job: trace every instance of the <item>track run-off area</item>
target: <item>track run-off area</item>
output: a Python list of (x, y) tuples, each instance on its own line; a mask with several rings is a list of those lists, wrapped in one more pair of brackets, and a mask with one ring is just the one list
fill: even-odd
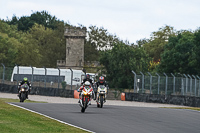
[[(77, 102), (77, 99), (73, 99), (54, 97), (48, 97), (42, 96), (30, 95), (29, 98), (30, 100), (50, 102), (46, 103), (10, 103), (11, 105), (26, 109), (32, 112), (37, 113), (56, 120), (60, 122), (80, 128), (90, 132), (105, 133), (119, 133), (123, 132), (130, 133), (173, 133), (171, 132), (180, 133), (189, 133), (187, 132), (195, 133), (199, 133), (200, 129), (199, 122), (200, 124), (200, 112), (196, 111), (181, 109), (159, 108), (162, 107), (180, 107), (180, 106), (164, 104), (157, 104), (137, 102), (129, 102), (123, 101), (107, 100), (103, 108), (97, 108), (95, 102), (93, 101), (91, 106), (86, 109), (85, 113), (81, 113), (81, 109)], [(0, 97), (5, 98), (15, 98), (17, 94), (12, 94), (0, 93)]]

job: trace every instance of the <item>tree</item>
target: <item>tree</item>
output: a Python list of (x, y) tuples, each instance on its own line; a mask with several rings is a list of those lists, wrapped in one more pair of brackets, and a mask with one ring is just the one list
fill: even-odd
[(31, 65), (36, 67), (40, 67), (43, 66), (42, 61), (41, 61), (43, 57), (41, 53), (40, 52), (40, 47), (38, 45), (37, 41), (33, 38), (32, 34), (28, 33), (24, 36), (24, 39), (22, 40), (23, 44), (20, 48), (19, 51), (19, 53), (16, 58), (16, 62), (18, 65), (27, 66)]
[(165, 47), (164, 53), (161, 56), (161, 61), (159, 67), (158, 66), (159, 71), (165, 72), (168, 73), (181, 73), (192, 74), (196, 73), (194, 67), (195, 67), (193, 63), (193, 55), (195, 54), (194, 52), (195, 44), (194, 37), (195, 39), (194, 33), (193, 33), (189, 31), (183, 31), (178, 33), (178, 35), (174, 37), (170, 37), (168, 43)]
[(96, 48), (95, 50), (95, 46), (93, 46), (90, 42), (86, 41), (84, 47), (84, 60), (87, 61), (98, 61), (99, 59), (99, 52)]
[(18, 52), (18, 49), (14, 46), (19, 45), (20, 45), (20, 44), (17, 39), (13, 38), (9, 38), (7, 34), (0, 33), (0, 52), (1, 50), (0, 55), (0, 62), (7, 66), (11, 66), (15, 64), (15, 60)]
[(90, 29), (88, 33), (89, 38), (88, 39), (88, 40), (92, 45), (96, 47), (96, 49), (104, 50), (105, 48), (105, 50), (110, 48), (114, 46), (114, 44), (118, 43), (119, 41), (118, 37), (115, 35), (113, 35), (107, 32), (107, 30), (103, 28), (104, 27), (99, 28), (95, 26), (90, 26), (89, 29)]
[[(136, 41), (136, 42), (139, 47), (143, 47), (143, 45), (149, 42), (149, 40), (145, 38), (141, 39)], [(134, 44), (133, 43), (133, 45), (134, 45)]]
[(7, 21), (8, 24), (13, 25), (17, 25), (19, 31), (27, 31), (36, 23), (42, 25), (46, 28), (50, 28), (53, 29), (53, 30), (58, 28), (59, 23), (64, 23), (63, 21), (57, 20), (57, 18), (56, 17), (49, 14), (48, 13), (47, 11), (43, 11), (39, 12), (38, 11), (36, 12), (31, 14), (31, 16), (23, 16), (19, 18), (18, 18), (14, 15), (10, 21)]
[[(45, 28), (45, 27), (41, 25), (35, 24), (30, 30), (27, 37), (29, 38), (29, 44), (26, 45), (27, 48), (33, 48), (32, 51), (36, 52), (31, 54), (27, 53), (32, 60), (33, 61), (35, 61), (31, 63), (35, 64), (36, 63), (38, 67), (44, 67), (42, 66), (51, 67), (56, 67), (57, 60), (59, 59), (63, 59), (65, 56), (65, 49), (66, 51), (65, 45), (65, 41), (62, 36), (62, 38), (60, 38), (59, 34), (55, 34), (58, 33), (49, 28)], [(34, 58), (35, 54), (36, 54), (38, 58), (34, 60)], [(33, 57), (33, 58), (31, 57), (32, 55)], [(36, 62), (37, 60), (37, 64)]]
[(143, 71), (147, 71), (148, 65), (148, 58), (143, 49), (139, 48), (135, 48), (125, 44), (121, 42), (115, 45), (114, 46), (112, 50), (108, 50), (102, 53), (100, 60), (100, 63), (103, 64), (106, 70), (106, 77), (108, 80), (111, 87), (120, 88), (131, 88), (133, 85), (133, 81), (134, 77), (132, 73), (132, 69), (133, 70), (136, 72)]
[(199, 53), (200, 49), (200, 28), (198, 28), (194, 33), (194, 42), (195, 44), (194, 49), (191, 56), (190, 61), (191, 59), (190, 64), (193, 68), (195, 71), (196, 72), (192, 74), (198, 74), (199, 76), (200, 72), (200, 62), (199, 64), (200, 58), (200, 51)]
[(9, 25), (5, 22), (0, 20), (0, 51), (0, 62), (7, 66), (13, 66), (16, 62), (16, 58), (19, 53), (19, 51), (20, 47), (24, 44), (22, 44), (20, 39), (23, 34), (17, 31), (17, 27), (15, 26), (11, 26)]
[(104, 27), (99, 28), (95, 26), (91, 26), (89, 27), (88, 36), (85, 42), (85, 48), (84, 46), (85, 52), (84, 50), (85, 55), (84, 60), (87, 61), (98, 61), (99, 59), (99, 55), (100, 51), (102, 51), (110, 49), (117, 43), (121, 41), (115, 36), (117, 35), (111, 35), (111, 34), (107, 32), (107, 30), (103, 28)]
[(145, 50), (149, 56), (149, 57), (153, 58), (154, 63), (155, 62), (159, 62), (161, 57), (160, 56), (163, 52), (164, 51), (164, 47), (168, 42), (168, 38), (171, 36), (175, 36), (176, 32), (175, 34), (174, 28), (169, 26), (166, 26), (161, 28), (158, 30), (160, 31), (154, 32), (151, 34), (151, 37), (148, 42), (143, 45)]

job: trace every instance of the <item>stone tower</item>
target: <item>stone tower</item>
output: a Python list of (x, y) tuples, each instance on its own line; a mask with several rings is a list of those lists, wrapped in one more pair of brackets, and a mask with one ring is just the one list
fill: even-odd
[(66, 68), (78, 69), (82, 69), (84, 64), (84, 43), (86, 35), (86, 27), (81, 28), (79, 27), (65, 27), (65, 30), (64, 35), (66, 39), (66, 59), (65, 63)]

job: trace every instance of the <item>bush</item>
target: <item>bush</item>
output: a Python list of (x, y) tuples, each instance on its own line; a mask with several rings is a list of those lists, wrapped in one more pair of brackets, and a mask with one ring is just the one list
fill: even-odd
[(62, 89), (65, 89), (67, 85), (68, 84), (64, 81), (62, 81), (61, 86), (62, 84)]

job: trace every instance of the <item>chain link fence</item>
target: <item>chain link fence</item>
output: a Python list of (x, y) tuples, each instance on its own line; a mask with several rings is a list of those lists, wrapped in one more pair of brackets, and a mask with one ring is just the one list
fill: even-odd
[(139, 72), (141, 73), (135, 73), (133, 70), (132, 72), (134, 75), (134, 92), (137, 93), (146, 93), (153, 94), (172, 95), (176, 95), (193, 96), (200, 97), (200, 77), (197, 75), (193, 75), (179, 74), (175, 76), (174, 74), (167, 74), (165, 73), (161, 74), (155, 73), (157, 74), (153, 75), (150, 73), (149, 72), (145, 73)]
[[(46, 67), (37, 69), (34, 67), (29, 67), (30, 71), (28, 72), (25, 70), (21, 69), (20, 70), (18, 66), (13, 67), (9, 67), (3, 66), (5, 65), (1, 63), (0, 72), (0, 83), (10, 85), (15, 85), (17, 86), (20, 81), (25, 77), (27, 77), (31, 82), (33, 87), (56, 88), (70, 89), (72, 90), (77, 89), (80, 85), (81, 82), (85, 75), (80, 75), (80, 72), (76, 72), (76, 70), (72, 70), (63, 72), (64, 71), (58, 68), (53, 70), (45, 68)], [(154, 75), (148, 72), (146, 73), (135, 73), (133, 70), (132, 72), (134, 75), (134, 92), (137, 93), (159, 94), (164, 95), (174, 95), (193, 96), (200, 97), (200, 77), (197, 75), (192, 75), (180, 74), (176, 75), (171, 73), (172, 74), (161, 73), (163, 74), (157, 73)], [(66, 81), (66, 77), (68, 77), (67, 82)]]

